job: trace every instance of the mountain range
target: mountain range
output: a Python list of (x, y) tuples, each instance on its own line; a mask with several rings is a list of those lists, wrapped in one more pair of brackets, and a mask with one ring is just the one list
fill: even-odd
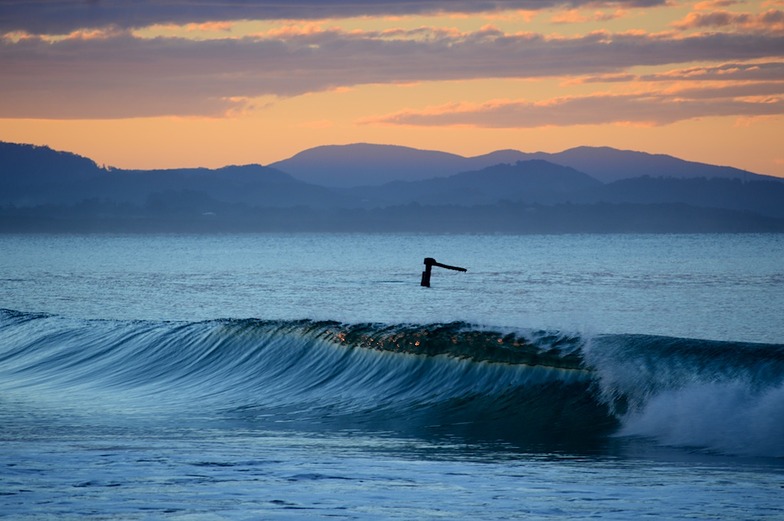
[(541, 160), (576, 169), (604, 183), (641, 176), (685, 178), (722, 178), (752, 180), (767, 177), (734, 168), (687, 161), (666, 155), (620, 150), (607, 147), (577, 147), (558, 153), (526, 153), (514, 150), (501, 150), (478, 156), (468, 157), (443, 152), (423, 150), (393, 145), (353, 144), (321, 146), (303, 151), (288, 159), (268, 165), (307, 182), (332, 187), (376, 186), (395, 181), (416, 181), (473, 171), (500, 164), (513, 164), (520, 161)]
[(127, 170), (101, 167), (88, 158), (39, 146), (0, 142), (0, 231), (396, 231), (546, 233), (565, 232), (657, 232), (784, 231), (784, 180), (733, 168), (685, 161), (674, 157), (600, 147), (580, 147), (553, 154), (502, 150), (474, 157), (388, 145), (357, 144), (315, 147), (268, 166), (248, 165), (211, 169)]

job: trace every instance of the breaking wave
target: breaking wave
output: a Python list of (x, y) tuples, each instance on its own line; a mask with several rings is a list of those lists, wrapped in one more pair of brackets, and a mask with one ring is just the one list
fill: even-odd
[(615, 436), (645, 436), (666, 445), (689, 446), (730, 454), (784, 457), (784, 345), (737, 343), (638, 335), (586, 336), (534, 330), (503, 330), (460, 322), (440, 324), (349, 324), (327, 321), (214, 320), (199, 322), (101, 321), (0, 310), (0, 403), (54, 404), (74, 410), (104, 410), (160, 418), (199, 417), (257, 427), (300, 429), (358, 429), (417, 436), (442, 436), (546, 446), (575, 446), (600, 443)]

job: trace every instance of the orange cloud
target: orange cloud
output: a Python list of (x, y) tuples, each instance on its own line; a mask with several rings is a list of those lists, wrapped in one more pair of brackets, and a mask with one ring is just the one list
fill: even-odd
[(714, 66), (695, 67), (671, 70), (653, 74), (614, 73), (579, 77), (572, 79), (565, 84), (635, 82), (711, 81), (775, 81), (784, 79), (784, 62), (773, 61), (771, 62), (727, 63)]
[(264, 38), (286, 39), (307, 36), (312, 36), (326, 32), (321, 23), (317, 22), (302, 22), (298, 23), (290, 23), (280, 27), (271, 29), (263, 33), (256, 34), (257, 37)]
[(555, 24), (572, 24), (594, 22), (604, 22), (623, 17), (627, 12), (623, 10), (617, 10), (611, 13), (609, 12), (597, 11), (591, 14), (587, 14), (575, 9), (573, 9), (556, 14), (551, 17), (551, 22)]
[[(386, 31), (346, 31), (322, 28), (318, 23), (283, 27), (265, 37), (222, 38), (201, 40), (186, 38), (142, 38), (124, 31), (77, 31), (67, 38), (51, 41), (38, 37), (0, 41), (0, 68), (4, 75), (0, 87), (0, 117), (57, 119), (84, 118), (119, 118), (164, 115), (222, 115), (242, 109), (243, 100), (267, 96), (287, 97), (360, 85), (487, 79), (577, 78), (591, 75), (628, 74), (630, 68), (694, 62), (740, 62), (782, 55), (784, 37), (776, 34), (707, 33), (687, 36), (638, 31), (618, 33), (600, 30), (583, 35), (554, 37), (539, 33), (508, 33), (490, 24), (476, 31), (461, 31), (447, 27), (427, 27)], [(711, 72), (732, 74), (731, 70)]]
[(37, 38), (37, 36), (31, 34), (25, 31), (14, 31), (3, 34), (1, 40), (9, 43), (14, 44), (19, 43), (20, 41)]
[(626, 124), (659, 126), (691, 119), (721, 116), (736, 116), (747, 118), (784, 114), (784, 82), (762, 82), (718, 87), (672, 88), (667, 91), (643, 91), (627, 94), (598, 93), (586, 96), (567, 96), (536, 102), (521, 100), (493, 100), (480, 104), (453, 103), (417, 110), (406, 110), (384, 116), (363, 119), (360, 123), (369, 124), (424, 126), (467, 126), (487, 128), (530, 128), (556, 126)]
[(214, 32), (223, 32), (230, 31), (234, 26), (234, 22), (216, 21), (212, 21), (210, 22), (186, 24), (185, 29), (189, 31)]
[(784, 32), (784, 11), (772, 9), (758, 14), (742, 13), (735, 13), (727, 11), (715, 11), (707, 13), (695, 12), (690, 13), (683, 19), (672, 24), (672, 26), (680, 30), (725, 27), (740, 29), (748, 31), (758, 31), (779, 33)]
[(694, 9), (699, 10), (710, 10), (725, 7), (729, 7), (733, 5), (737, 5), (743, 3), (739, 0), (710, 0), (706, 1), (700, 2), (694, 5)]

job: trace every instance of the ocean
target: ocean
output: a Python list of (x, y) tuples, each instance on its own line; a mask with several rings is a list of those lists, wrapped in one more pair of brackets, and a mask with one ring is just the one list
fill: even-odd
[[(0, 517), (17, 520), (223, 520), (638, 519), (781, 520), (784, 510), (784, 235), (423, 235), (382, 234), (96, 235), (0, 235)], [(419, 286), (424, 257), (467, 268), (465, 273), (433, 267), (430, 289)]]

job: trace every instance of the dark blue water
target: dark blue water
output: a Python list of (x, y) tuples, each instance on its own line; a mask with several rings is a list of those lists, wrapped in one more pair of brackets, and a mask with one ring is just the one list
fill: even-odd
[[(529, 519), (661, 517), (667, 519), (779, 519), (784, 513), (784, 347), (780, 309), (784, 309), (784, 260), (780, 236), (598, 236), (518, 237), (348, 236), (2, 237), (0, 280), (0, 512), (14, 519), (337, 519)], [(417, 285), (424, 255), (470, 268), (467, 273), (435, 271), (430, 290)]]

